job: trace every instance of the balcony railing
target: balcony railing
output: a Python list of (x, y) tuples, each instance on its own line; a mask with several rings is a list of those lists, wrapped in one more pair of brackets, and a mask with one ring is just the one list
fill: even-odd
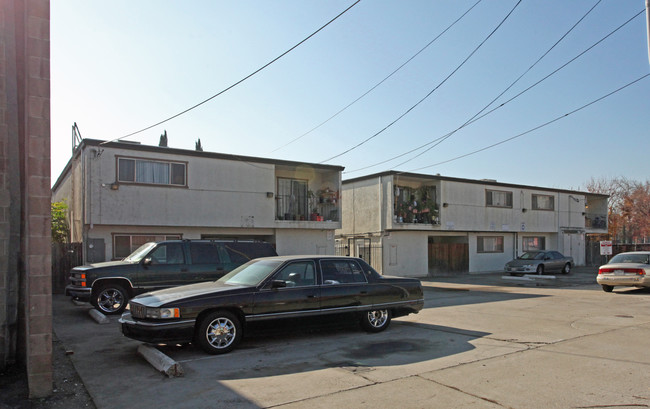
[(585, 228), (600, 229), (607, 230), (607, 215), (599, 214), (586, 214), (585, 219)]
[(278, 196), (276, 202), (276, 220), (303, 221), (339, 221), (340, 215), (338, 202), (334, 200), (319, 202), (310, 201), (306, 197), (288, 196)]

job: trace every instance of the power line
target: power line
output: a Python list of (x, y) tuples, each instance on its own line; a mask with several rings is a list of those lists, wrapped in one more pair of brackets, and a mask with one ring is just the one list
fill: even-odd
[[(405, 156), (421, 149), (435, 143), (432, 147), (424, 151), (425, 152), (438, 145), (443, 141), (461, 129), (480, 120), (509, 103), (538, 85), (558, 72), (591, 50), (642, 14), (642, 10), (612, 31), (571, 59), (544, 77), (506, 101), (479, 116), (476, 115), (459, 127), (444, 135), (408, 151), (399, 155), (390, 158), (364, 167), (349, 171), (343, 173), (351, 173), (363, 170), (386, 163)], [(420, 154), (410, 159), (399, 164), (396, 167), (404, 164), (422, 155)], [(493, 100), (488, 106), (495, 102)], [(479, 112), (485, 111), (485, 108)], [(500, 96), (504, 94), (502, 92)]]
[(541, 56), (526, 70), (498, 95), (462, 125), (460, 127), (446, 135), (436, 143), (413, 157), (394, 166), (397, 167), (401, 166), (423, 155), (455, 134), (459, 130), (466, 126), (487, 109), (496, 101), (515, 85), (520, 80), (546, 56), (569, 34), (598, 6), (602, 0), (598, 0), (584, 15)]
[(479, 0), (468, 9), (459, 17), (440, 33), (417, 52), (398, 67), (387, 76), (364, 93), (341, 109), (331, 116), (308, 131), (281, 146), (270, 152), (275, 152), (297, 141), (306, 136), (330, 121), (370, 93), (375, 89), (382, 84), (405, 66), (426, 49), (449, 30), (479, 4), (482, 0)]
[(344, 14), (361, 1), (362, 0), (356, 0), (355, 2), (325, 24), (308, 36), (281, 54), (264, 65), (233, 84), (204, 100), (172, 116), (147, 127), (104, 143), (117, 141), (140, 133), (167, 122), (180, 116), (208, 102), (247, 80), (260, 72), (286, 55), (301, 45), (321, 31)]
[(341, 156), (361, 146), (382, 133), (403, 118), (430, 96), (452, 76), (475, 54), (478, 50), (501, 26), (505, 22), (523, 0), (519, 0), (506, 16), (503, 19), (481, 43), (466, 57), (464, 61), (451, 72), (447, 77), (415, 104), (379, 131), (356, 145), (336, 155), (322, 161), (319, 163), (324, 163)]
[(610, 96), (615, 94), (632, 85), (650, 76), (650, 72), (633, 81), (611, 92), (576, 109), (549, 121), (521, 133), (488, 146), (476, 150), (469, 153), (458, 156), (451, 159), (411, 170), (410, 172), (416, 171), (451, 162), (459, 159), (464, 158), (500, 145), (513, 140), (549, 125), (567, 117), (592, 105)]

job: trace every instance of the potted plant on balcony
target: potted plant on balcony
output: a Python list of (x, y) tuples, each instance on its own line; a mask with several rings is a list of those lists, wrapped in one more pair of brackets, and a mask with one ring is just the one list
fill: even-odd
[(311, 212), (310, 216), (310, 220), (312, 221), (316, 221), (319, 219), (319, 215), (317, 205), (319, 201), (319, 200), (312, 190), (308, 190), (308, 201)]

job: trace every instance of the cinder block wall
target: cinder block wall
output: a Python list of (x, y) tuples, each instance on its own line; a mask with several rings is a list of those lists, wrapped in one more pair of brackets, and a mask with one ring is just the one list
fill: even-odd
[(52, 330), (50, 196), (50, 89), (49, 0), (2, 0), (0, 4), (0, 368), (16, 363), (26, 368), (31, 398), (48, 396), (52, 390)]

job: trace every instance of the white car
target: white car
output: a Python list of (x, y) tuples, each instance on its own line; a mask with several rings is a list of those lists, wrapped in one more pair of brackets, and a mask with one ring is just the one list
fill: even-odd
[(605, 292), (611, 292), (615, 286), (650, 287), (650, 251), (638, 251), (636, 252), (630, 252), (620, 253), (614, 256), (607, 264), (600, 266), (597, 278), (597, 283), (600, 284)]

